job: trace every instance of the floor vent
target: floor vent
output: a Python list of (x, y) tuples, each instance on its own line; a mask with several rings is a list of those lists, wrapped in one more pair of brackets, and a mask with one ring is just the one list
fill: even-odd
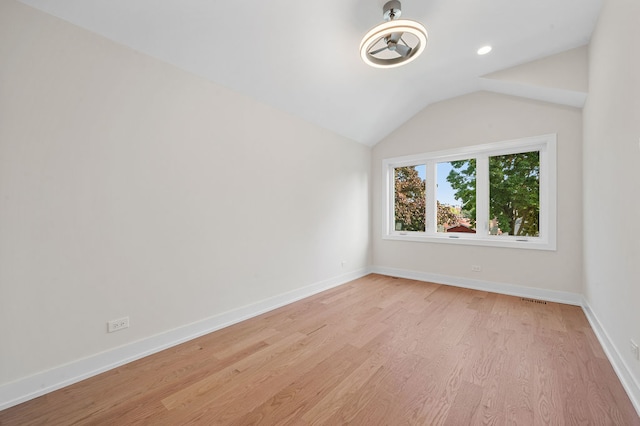
[(521, 300), (527, 302), (541, 304), (545, 304), (546, 306), (547, 302), (546, 301), (533, 299), (525, 298), (521, 298)]

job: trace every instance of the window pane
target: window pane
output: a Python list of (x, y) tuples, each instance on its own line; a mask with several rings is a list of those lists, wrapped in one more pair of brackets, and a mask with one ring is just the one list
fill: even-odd
[(458, 232), (475, 233), (476, 225), (476, 159), (447, 162), (441, 162), (437, 164), (437, 214), (438, 232)]
[(395, 231), (414, 231), (425, 232), (425, 207), (426, 203), (425, 196), (425, 188), (426, 165), (415, 165), (417, 166), (400, 167), (394, 169), (395, 199)]
[(489, 157), (490, 213), (490, 220), (489, 227), (491, 235), (539, 236), (540, 198), (539, 189), (540, 155), (539, 151)]

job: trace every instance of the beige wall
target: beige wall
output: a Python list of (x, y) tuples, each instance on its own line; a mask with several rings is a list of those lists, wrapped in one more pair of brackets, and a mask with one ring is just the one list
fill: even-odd
[[(581, 239), (582, 232), (581, 209), (581, 161), (582, 117), (579, 109), (485, 92), (478, 92), (429, 106), (384, 140), (374, 147), (372, 161), (373, 201), (373, 264), (377, 266), (513, 285), (576, 293), (581, 293)], [(425, 243), (383, 240), (381, 219), (383, 210), (381, 182), (382, 172), (382, 160), (386, 158), (515, 139), (557, 132), (558, 187), (558, 220), (557, 251), (547, 251), (454, 245), (439, 243)], [(471, 264), (482, 266), (482, 272), (471, 272)]]
[(584, 112), (584, 260), (585, 292), (588, 303), (610, 339), (615, 351), (632, 375), (627, 384), (635, 395), (636, 407), (640, 412), (640, 361), (633, 358), (629, 349), (630, 338), (640, 345), (640, 240), (635, 229), (640, 211), (640, 27), (640, 3), (636, 0), (610, 0), (605, 3), (590, 46), (590, 65), (589, 96)]
[[(23, 377), (283, 293), (366, 267), (369, 262), (369, 186), (370, 148), (348, 140), (13, 1), (1, 1), (0, 12), (0, 385)], [(106, 321), (129, 314), (131, 329), (107, 335)]]

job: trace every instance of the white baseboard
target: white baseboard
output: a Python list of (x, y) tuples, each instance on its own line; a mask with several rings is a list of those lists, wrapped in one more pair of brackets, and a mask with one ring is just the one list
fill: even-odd
[(351, 272), (224, 313), (135, 342), (79, 360), (0, 386), (0, 410), (5, 409), (125, 364), (239, 322), (256, 316), (367, 275), (373, 273), (503, 294), (581, 306), (616, 373), (640, 416), (640, 387), (586, 300), (579, 294), (535, 288), (414, 271), (383, 267), (371, 267)]
[(580, 294), (575, 293), (520, 286), (516, 285), (464, 278), (416, 271), (383, 267), (372, 267), (371, 272), (384, 275), (436, 283), (471, 289), (521, 297), (524, 297), (573, 305), (581, 306), (583, 298)]
[(582, 307), (588, 320), (616, 373), (639, 416), (640, 416), (640, 385), (631, 372), (631, 370), (626, 363), (599, 320), (586, 299), (584, 299)]
[(0, 386), (0, 410), (5, 409), (96, 375), (125, 364), (190, 340), (305, 298), (364, 276), (370, 273), (369, 268), (364, 268), (282, 294), (190, 324), (119, 347), (45, 371)]

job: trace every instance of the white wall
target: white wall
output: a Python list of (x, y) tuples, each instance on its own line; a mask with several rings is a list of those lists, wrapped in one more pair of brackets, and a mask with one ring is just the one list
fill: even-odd
[(536, 60), (483, 76), (482, 78), (510, 82), (514, 82), (532, 86), (583, 92), (588, 92), (588, 46), (585, 45)]
[[(631, 392), (638, 392), (640, 368), (627, 349), (630, 337), (640, 344), (640, 245), (634, 234), (613, 231), (635, 225), (639, 205), (640, 69), (639, 3), (634, 0), (607, 1), (590, 48), (589, 96), (583, 119), (579, 109), (491, 93), (481, 92), (438, 103), (425, 109), (371, 150), (228, 90), (65, 23), (12, 0), (0, 2), (0, 386), (107, 351), (258, 302), (362, 271), (368, 265), (532, 288), (586, 294), (588, 304), (631, 377)], [(545, 134), (558, 133), (558, 249), (554, 252), (381, 240), (381, 160), (385, 158)], [(129, 314), (131, 329), (107, 335), (105, 321)], [(471, 263), (483, 266), (481, 274), (470, 271)]]
[[(475, 280), (563, 292), (580, 293), (582, 276), (581, 247), (582, 242), (581, 199), (581, 163), (582, 115), (579, 109), (486, 92), (479, 92), (431, 105), (411, 119), (402, 127), (374, 147), (372, 160), (373, 264), (379, 267), (434, 274), (466, 280)], [(515, 139), (557, 132), (558, 190), (557, 251), (548, 251), (455, 245), (440, 243), (419, 243), (381, 239), (382, 231), (382, 160), (386, 158)], [(471, 264), (482, 266), (482, 272), (471, 272)]]
[(640, 3), (636, 0), (611, 0), (605, 2), (590, 47), (590, 65), (589, 96), (584, 111), (584, 267), (585, 294), (589, 305), (605, 331), (612, 346), (612, 356), (621, 358), (630, 376), (626, 386), (635, 394), (636, 406), (640, 412), (640, 361), (633, 358), (629, 349), (630, 338), (640, 345), (640, 240), (636, 231), (640, 209), (640, 27)]
[[(11, 0), (0, 4), (0, 385), (246, 305), (365, 268), (369, 262), (369, 197), (370, 149), (42, 13)], [(131, 329), (107, 335), (105, 321), (130, 315)]]

